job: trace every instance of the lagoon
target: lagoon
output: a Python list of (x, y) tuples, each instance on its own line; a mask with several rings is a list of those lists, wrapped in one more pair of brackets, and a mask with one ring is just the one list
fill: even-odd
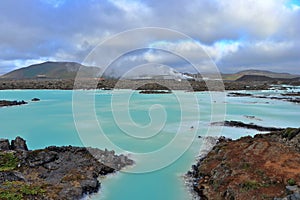
[[(102, 186), (99, 194), (89, 195), (86, 199), (118, 200), (141, 199), (176, 200), (193, 199), (181, 176), (189, 170), (200, 150), (202, 145), (202, 139), (197, 136), (216, 136), (223, 135), (233, 138), (254, 134), (259, 132), (247, 129), (214, 126), (210, 126), (210, 122), (223, 119), (241, 121), (265, 126), (286, 127), (300, 127), (299, 120), (300, 115), (299, 105), (289, 102), (267, 99), (260, 99), (249, 97), (226, 97), (227, 92), (214, 93), (218, 99), (211, 99), (210, 92), (199, 92), (193, 93), (181, 91), (176, 91), (172, 94), (140, 94), (136, 91), (128, 90), (122, 90), (104, 91), (100, 90), (90, 91), (84, 90), (80, 91), (62, 90), (1, 90), (0, 99), (11, 100), (24, 100), (30, 103), (26, 105), (0, 108), (0, 120), (1, 125), (0, 138), (14, 139), (18, 135), (26, 139), (29, 149), (37, 149), (53, 145), (94, 146), (102, 149), (115, 147), (116, 152), (127, 154), (136, 161), (135, 165), (102, 180)], [(275, 95), (285, 91), (271, 90), (269, 91), (255, 91), (251, 93)], [(39, 102), (30, 102), (33, 97), (41, 98)], [(93, 99), (96, 104), (91, 104), (87, 99)], [(78, 101), (73, 98), (83, 98)], [(255, 118), (250, 118), (246, 116), (255, 116)], [(106, 140), (112, 142), (109, 145)]]

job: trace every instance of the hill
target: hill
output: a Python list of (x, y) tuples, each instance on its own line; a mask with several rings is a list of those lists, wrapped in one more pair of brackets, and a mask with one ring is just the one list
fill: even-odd
[(264, 70), (244, 70), (233, 74), (222, 74), (223, 79), (226, 80), (236, 80), (246, 75), (247, 76), (261, 76), (278, 79), (290, 79), (295, 78), (300, 76), (288, 73), (280, 73)]
[(89, 67), (73, 62), (49, 62), (51, 61), (47, 62), (31, 65), (27, 67), (21, 68), (10, 72), (1, 76), (2, 79), (33, 79), (37, 78), (58, 79), (74, 79), (79, 69), (81, 69), (82, 75), (84, 77), (95, 77), (95, 75), (99, 73), (99, 68), (95, 67)]
[(277, 79), (262, 75), (243, 75), (243, 76), (235, 80), (236, 81), (270, 81), (277, 80)]

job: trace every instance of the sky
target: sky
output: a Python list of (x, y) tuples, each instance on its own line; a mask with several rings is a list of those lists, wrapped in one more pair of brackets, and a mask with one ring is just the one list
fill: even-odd
[[(143, 51), (133, 51), (114, 63), (122, 69), (134, 65), (147, 62), (160, 63), (171, 66), (182, 72), (189, 71), (188, 64), (177, 56), (172, 55), (173, 51), (179, 52), (184, 50), (184, 54), (197, 57), (199, 48), (205, 51), (222, 73), (231, 73), (248, 69), (257, 69), (300, 74), (300, 0), (176, 0), (56, 0), (0, 0), (0, 75), (11, 70), (46, 61), (72, 61), (81, 63), (97, 45), (115, 35), (128, 30), (147, 27), (159, 27), (180, 32), (193, 39), (193, 43), (189, 40), (151, 41)], [(126, 42), (122, 41), (114, 43), (113, 48), (117, 49), (124, 45), (132, 45), (136, 42), (135, 37)], [(166, 49), (170, 52), (161, 51), (150, 48)]]

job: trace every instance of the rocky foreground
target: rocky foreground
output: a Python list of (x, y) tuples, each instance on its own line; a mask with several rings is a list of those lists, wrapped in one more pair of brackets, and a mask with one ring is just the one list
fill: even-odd
[[(12, 199), (16, 200), (20, 199), (62, 199), (81, 199), (83, 195), (93, 193), (98, 191), (100, 187), (99, 177), (108, 174), (112, 173), (128, 165), (132, 165), (134, 162), (123, 155), (115, 155), (115, 151), (102, 150), (91, 148), (75, 147), (69, 146), (59, 147), (53, 146), (38, 150), (29, 151), (25, 142), (22, 138), (18, 137), (10, 143), (7, 139), (0, 139), (0, 199)], [(90, 152), (94, 155), (93, 157)]]
[(300, 200), (300, 129), (295, 129), (289, 128), (279, 131), (272, 132), (268, 134), (259, 134), (252, 137), (244, 137), (237, 140), (232, 140), (224, 138), (219, 138), (218, 142), (209, 153), (205, 157), (200, 159), (197, 164), (193, 166), (192, 171), (188, 172), (188, 176), (192, 178), (192, 186), (194, 191), (198, 197), (203, 200), (208, 199), (216, 200), (220, 199), (231, 200), (246, 200), (250, 199), (261, 200), (265, 199), (284, 200)]

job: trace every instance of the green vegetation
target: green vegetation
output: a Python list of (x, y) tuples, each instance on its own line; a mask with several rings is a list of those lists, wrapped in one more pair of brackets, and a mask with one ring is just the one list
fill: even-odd
[(299, 132), (298, 133), (298, 129), (292, 128), (288, 128), (284, 131), (283, 136), (283, 137), (288, 139), (289, 140), (290, 140), (296, 136)]
[(247, 181), (241, 185), (242, 189), (247, 191), (252, 190), (258, 189), (260, 186), (259, 182), (258, 184), (257, 181), (253, 180), (248, 180), (250, 181)]
[(7, 171), (12, 170), (16, 168), (18, 164), (18, 158), (13, 155), (15, 154), (11, 153), (0, 153), (0, 171)]
[(291, 178), (292, 179), (290, 179), (286, 182), (291, 186), (296, 185), (296, 181), (295, 180)]
[(36, 197), (42, 196), (45, 192), (40, 186), (37, 186), (28, 184), (18, 181), (11, 181), (13, 182), (6, 181), (8, 182), (4, 182), (0, 187), (0, 199), (7, 200), (16, 200), (29, 199), (33, 199), (33, 196)]

